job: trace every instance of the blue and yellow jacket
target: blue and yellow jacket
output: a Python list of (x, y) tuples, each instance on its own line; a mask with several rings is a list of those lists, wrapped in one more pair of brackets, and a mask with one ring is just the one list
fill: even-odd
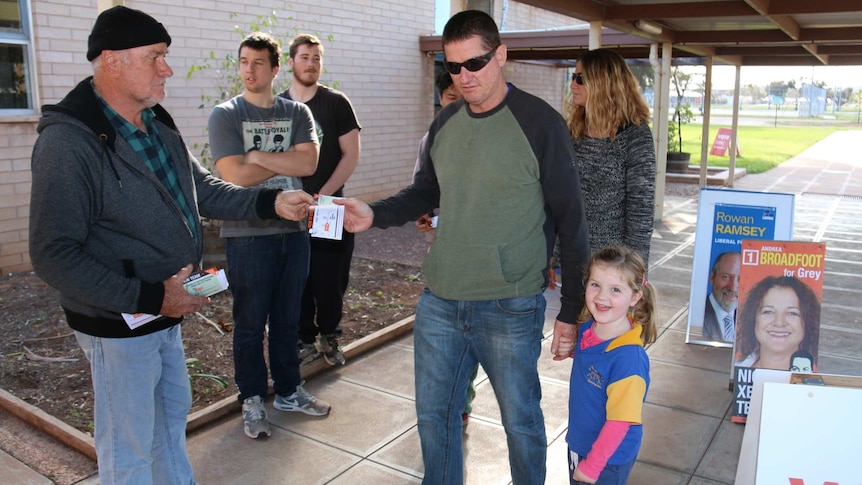
[[(569, 448), (581, 456), (586, 456), (597, 438), (605, 422), (609, 420), (630, 422), (631, 426), (615, 453), (610, 457), (607, 463), (613, 465), (629, 463), (637, 457), (642, 438), (642, 410), (649, 384), (649, 360), (641, 341), (642, 325), (635, 323), (631, 330), (618, 337), (584, 349), (576, 348), (570, 381), (569, 424), (566, 438)], [(590, 320), (579, 326), (578, 333), (579, 342), (586, 330), (592, 327), (594, 321)]]

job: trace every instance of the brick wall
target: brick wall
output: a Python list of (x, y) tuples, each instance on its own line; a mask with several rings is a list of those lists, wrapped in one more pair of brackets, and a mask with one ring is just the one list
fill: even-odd
[(26, 270), (30, 268), (28, 249), (28, 226), (31, 177), (29, 161), (33, 143), (36, 137), (33, 123), (15, 123), (11, 122), (0, 125), (0, 146), (5, 146), (0, 163), (0, 267), (4, 273)]
[[(418, 143), (433, 116), (433, 60), (419, 52), (418, 37), (434, 32), (434, 2), (417, 0), (395, 3), (366, 0), (320, 0), (313, 2), (178, 0), (125, 1), (125, 5), (148, 12), (164, 24), (173, 38), (168, 60), (175, 74), (168, 82), (168, 97), (163, 104), (175, 119), (189, 147), (197, 156), (208, 138), (205, 128), (212, 103), (201, 102), (201, 94), (217, 96), (218, 76), (214, 69), (187, 77), (190, 66), (200, 64), (213, 54), (217, 60), (234, 51), (242, 36), (234, 31), (236, 25), (248, 31), (253, 22), (275, 10), (278, 19), (271, 31), (286, 42), (297, 32), (311, 32), (322, 38), (325, 48), (323, 82), (344, 91), (354, 104), (361, 126), (362, 153), (359, 166), (347, 184), (346, 194), (368, 200), (389, 196), (410, 182)], [(97, 0), (31, 0), (35, 39), (38, 104), (56, 104), (76, 83), (92, 73), (85, 57), (87, 38), (98, 11)], [(0, 116), (0, 146), (10, 146), (0, 156), (0, 270), (4, 273), (30, 269), (27, 247), (30, 173), (29, 158), (35, 138), (37, 116), (10, 118)], [(560, 110), (566, 85), (561, 69), (522, 63), (508, 63), (506, 77), (521, 88), (539, 96)], [(572, 25), (577, 21), (511, 1), (506, 23), (508, 30)], [(285, 66), (279, 77), (286, 80), (292, 77)]]

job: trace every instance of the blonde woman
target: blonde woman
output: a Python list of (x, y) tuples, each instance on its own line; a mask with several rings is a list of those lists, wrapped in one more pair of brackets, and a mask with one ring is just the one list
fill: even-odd
[(608, 49), (595, 49), (580, 56), (571, 80), (571, 93), (567, 108), (567, 122), (576, 152), (589, 229), (590, 248), (592, 252), (608, 246), (623, 244), (635, 250), (648, 265), (651, 234), (653, 229), (656, 163), (653, 140), (649, 126), (650, 114), (648, 106), (642, 96), (636, 79), (620, 55)]

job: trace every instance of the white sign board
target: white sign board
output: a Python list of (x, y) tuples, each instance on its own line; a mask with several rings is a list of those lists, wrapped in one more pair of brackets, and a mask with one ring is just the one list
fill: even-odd
[(755, 484), (821, 485), (827, 483), (854, 485), (862, 483), (862, 437), (859, 433), (858, 415), (862, 405), (862, 389), (809, 385), (785, 384), (768, 382), (763, 385), (762, 405)]

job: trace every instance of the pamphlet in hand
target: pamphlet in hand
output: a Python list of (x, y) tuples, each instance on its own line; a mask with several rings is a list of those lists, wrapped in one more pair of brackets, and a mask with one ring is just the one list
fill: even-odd
[(344, 220), (344, 206), (334, 204), (333, 200), (340, 198), (329, 196), (317, 196), (317, 205), (311, 208), (313, 213), (309, 217), (308, 222), (309, 234), (313, 237), (338, 240), (342, 239), (343, 226)]
[[(214, 267), (194, 273), (184, 280), (184, 286), (187, 292), (194, 295), (208, 297), (218, 293), (228, 288), (228, 282), (224, 269), (219, 269)], [(143, 313), (130, 314), (122, 312), (122, 316), (129, 328), (133, 330), (138, 327), (156, 319), (162, 315), (154, 315)]]

